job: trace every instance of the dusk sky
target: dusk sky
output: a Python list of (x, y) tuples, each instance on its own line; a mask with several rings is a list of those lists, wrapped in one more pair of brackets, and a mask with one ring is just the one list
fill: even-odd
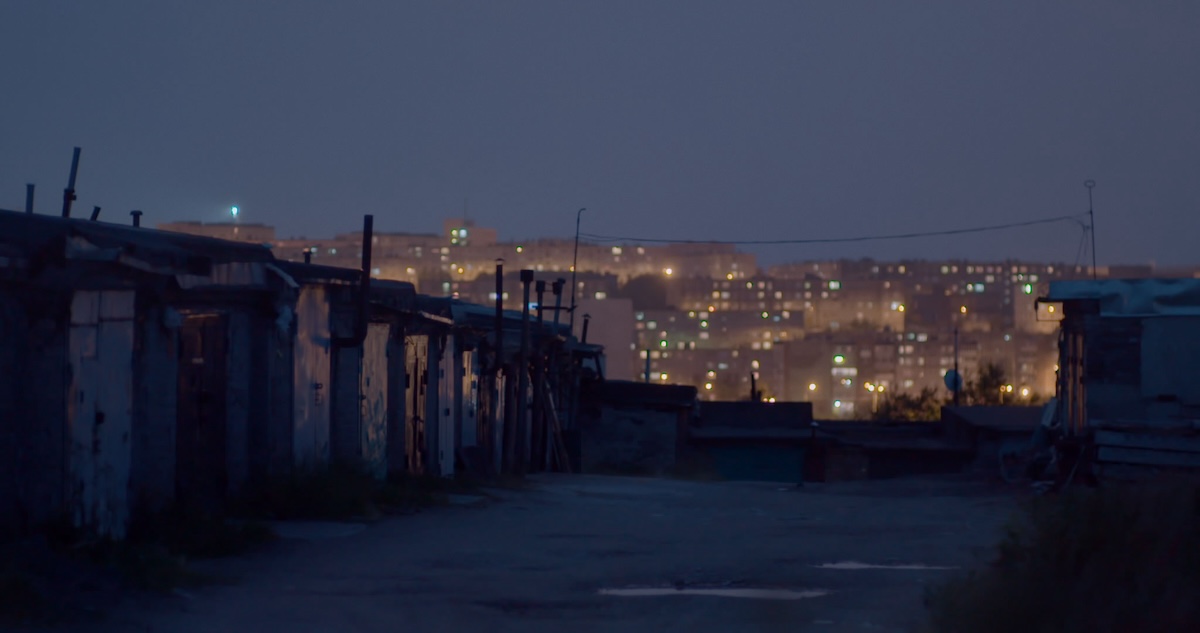
[[(499, 228), (502, 239), (574, 235), (576, 210), (584, 206), (583, 232), (658, 238), (795, 239), (962, 228), (1087, 212), (1085, 180), (1094, 178), (1099, 262), (1200, 263), (1200, 3), (1128, 0), (963, 2), (743, 1), (463, 2), (8, 0), (0, 5), (0, 208), (22, 209), (26, 182), (36, 182), (38, 212), (58, 213), (73, 146), (83, 147), (76, 208), (82, 216), (101, 204), (105, 220), (127, 222), (129, 209), (143, 209), (148, 224), (181, 219), (222, 221), (235, 203), (246, 221), (275, 224), (282, 236), (315, 236), (357, 230), (365, 213), (375, 213), (377, 230), (433, 232), (467, 205), (473, 220)], [(765, 260), (843, 257), (1012, 257), (1071, 262), (1077, 257), (1081, 229), (1064, 223), (981, 235), (861, 244), (756, 248)]]

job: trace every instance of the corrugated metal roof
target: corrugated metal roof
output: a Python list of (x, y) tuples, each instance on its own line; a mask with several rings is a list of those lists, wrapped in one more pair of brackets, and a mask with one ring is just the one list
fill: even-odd
[(1102, 316), (1125, 317), (1170, 316), (1200, 316), (1200, 279), (1125, 279), (1083, 280), (1051, 282), (1049, 294), (1039, 301), (1045, 302), (1097, 301)]
[(47, 252), (56, 256), (121, 263), (145, 270), (167, 274), (209, 275), (213, 265), (237, 262), (273, 262), (274, 258), (269, 249), (262, 246), (95, 221), (0, 210), (0, 244), (28, 254)]

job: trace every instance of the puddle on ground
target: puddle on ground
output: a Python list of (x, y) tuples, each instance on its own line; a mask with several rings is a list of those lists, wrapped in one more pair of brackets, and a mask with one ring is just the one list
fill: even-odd
[(690, 595), (775, 600), (796, 600), (820, 597), (830, 593), (824, 590), (798, 590), (747, 588), (685, 588), (663, 587), (600, 589), (597, 593), (605, 595), (628, 597)]
[(935, 566), (919, 564), (872, 564), (853, 561), (842, 561), (840, 562), (828, 563), (812, 566), (816, 568), (849, 570), (885, 569), (894, 570), (948, 570), (957, 569), (957, 567), (945, 566)]

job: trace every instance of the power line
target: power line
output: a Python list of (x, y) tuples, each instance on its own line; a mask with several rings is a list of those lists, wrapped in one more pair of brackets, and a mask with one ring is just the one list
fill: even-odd
[(592, 241), (607, 242), (686, 244), (770, 245), (817, 244), (877, 241), (966, 234), (996, 231), (1068, 221), (1080, 223), (1084, 214), (1062, 216), (1019, 222), (967, 228), (894, 234), (874, 235), (833, 238), (784, 239), (764, 240), (714, 240), (645, 238), (622, 236), (610, 236), (585, 233), (580, 236)]

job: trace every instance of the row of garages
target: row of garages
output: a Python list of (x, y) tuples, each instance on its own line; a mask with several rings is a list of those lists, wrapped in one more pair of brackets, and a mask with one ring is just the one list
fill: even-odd
[(381, 478), (405, 474), (451, 476), (463, 468), (489, 472), (570, 467), (559, 447), (570, 418), (582, 358), (599, 359), (599, 349), (572, 341), (564, 326), (514, 312), (418, 295), (409, 283), (364, 279), (361, 271), (279, 261), (267, 247), (103, 223), (0, 211), (0, 532), (17, 533), (62, 515), (101, 535), (121, 537), (135, 517), (176, 505), (215, 512), (232, 496), (256, 484), (337, 463), (353, 464)]

